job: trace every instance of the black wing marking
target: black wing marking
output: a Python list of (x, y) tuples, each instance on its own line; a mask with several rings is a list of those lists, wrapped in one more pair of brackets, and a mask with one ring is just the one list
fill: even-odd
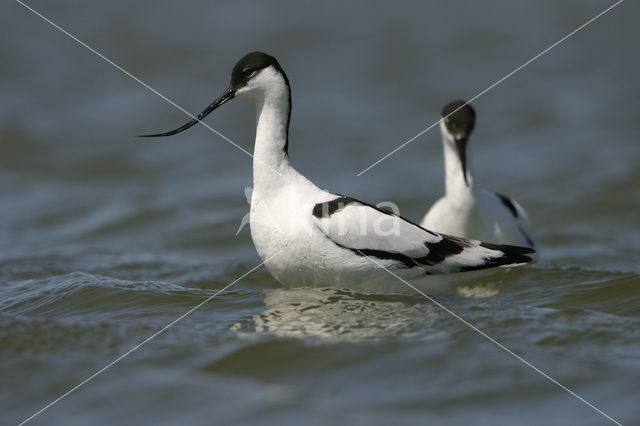
[(424, 244), (428, 251), (428, 255), (421, 257), (413, 257), (400, 253), (374, 249), (357, 249), (346, 247), (334, 242), (337, 245), (361, 256), (367, 256), (374, 257), (385, 260), (394, 260), (399, 262), (408, 268), (410, 268), (422, 265), (432, 266), (443, 261), (446, 257), (454, 255), (462, 252), (465, 246), (469, 246), (464, 241), (458, 242), (456, 237), (443, 236), (444, 238), (439, 242), (435, 243), (425, 242)]
[(529, 246), (534, 246), (534, 243), (532, 239), (525, 231), (520, 224), (518, 224), (518, 228), (519, 230), (525, 238), (526, 241)]
[(502, 194), (496, 192), (495, 195), (497, 195), (500, 199), (504, 205), (510, 211), (514, 218), (518, 218), (519, 215), (516, 207), (512, 199)]
[[(511, 213), (516, 220), (520, 216), (517, 208), (514, 201), (510, 198), (502, 194), (496, 192), (495, 195), (499, 197), (503, 204)], [(527, 242), (528, 245), (533, 246), (534, 244), (533, 240), (527, 233), (523, 228), (520, 223), (517, 224), (518, 228), (521, 233)]]
[(494, 250), (498, 250), (502, 252), (502, 256), (495, 258), (486, 259), (484, 264), (482, 265), (470, 267), (464, 267), (460, 268), (460, 271), (466, 271), (491, 268), (500, 266), (527, 263), (533, 260), (528, 254), (536, 253), (534, 249), (527, 247), (480, 242), (480, 246)]
[(327, 202), (319, 203), (315, 205), (312, 212), (315, 217), (320, 218), (328, 218), (336, 212), (342, 209), (347, 206), (347, 205), (358, 201), (350, 197), (340, 196), (336, 198)]
[[(401, 268), (425, 267), (439, 266), (432, 270), (424, 270), (427, 274), (434, 272), (451, 272), (487, 268), (504, 265), (527, 262), (532, 259), (524, 254), (535, 252), (529, 248), (492, 244), (431, 232), (412, 222), (385, 210), (350, 197), (338, 196), (332, 200), (314, 205), (313, 212), (321, 231), (336, 245), (357, 255), (374, 257), (383, 260), (393, 260)], [(368, 208), (374, 209), (368, 212), (369, 216), (383, 215), (399, 218), (400, 235), (379, 236), (358, 233), (359, 224), (355, 222), (362, 212), (352, 208)], [(342, 233), (336, 231), (338, 221), (353, 231)], [(451, 257), (462, 253), (463, 257), (452, 260)]]
[[(445, 238), (439, 243), (432, 244), (424, 243), (429, 249), (429, 253), (426, 257), (415, 258), (399, 253), (368, 249), (355, 249), (336, 244), (341, 247), (347, 249), (360, 256), (367, 257), (374, 257), (383, 260), (394, 260), (399, 262), (407, 268), (416, 267), (421, 265), (432, 266), (442, 262), (448, 257), (460, 253), (464, 250), (464, 246), (460, 245), (456, 242), (457, 237), (442, 235)], [(501, 252), (502, 255), (491, 258), (485, 258), (483, 263), (478, 265), (460, 266), (449, 272), (461, 272), (493, 268), (501, 266), (523, 264), (532, 261), (532, 257), (527, 255), (536, 252), (532, 248), (525, 247), (487, 243), (479, 243), (480, 246)], [(425, 271), (425, 275), (431, 275), (432, 271)]]
[(314, 207), (312, 212), (315, 217), (320, 218), (328, 218), (348, 205), (353, 203), (358, 204), (372, 208), (382, 213), (390, 215), (395, 215), (391, 211), (356, 199), (351, 197), (339, 195), (337, 198), (326, 202), (316, 204)]

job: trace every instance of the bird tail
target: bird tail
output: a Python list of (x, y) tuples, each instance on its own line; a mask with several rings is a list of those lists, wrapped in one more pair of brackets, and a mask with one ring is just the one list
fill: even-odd
[(531, 255), (535, 253), (534, 249), (528, 247), (482, 242), (478, 241), (477, 248), (489, 251), (483, 258), (483, 262), (478, 265), (470, 265), (464, 266), (459, 270), (463, 271), (474, 270), (498, 267), (517, 266), (525, 264), (534, 260)]
[(457, 254), (445, 259), (443, 263), (447, 265), (448, 272), (459, 271), (468, 271), (492, 268), (497, 267), (518, 266), (532, 261), (535, 250), (531, 248), (511, 245), (497, 244), (468, 239), (447, 235), (441, 235), (444, 239), (463, 247), (462, 251)]

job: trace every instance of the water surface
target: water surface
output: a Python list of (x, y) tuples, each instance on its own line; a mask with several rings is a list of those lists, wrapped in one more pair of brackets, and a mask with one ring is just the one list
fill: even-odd
[[(0, 5), (8, 36), (1, 40), (0, 86), (0, 423), (15, 425), (261, 262), (246, 229), (235, 235), (248, 206), (243, 191), (251, 182), (251, 158), (199, 125), (175, 138), (142, 141), (131, 135), (171, 129), (183, 123), (186, 116), (16, 3)], [(442, 106), (456, 98), (468, 99), (607, 7), (603, 1), (477, 3), (455, 1), (392, 3), (301, 4), (287, 1), (238, 3), (106, 2), (87, 4), (35, 0), (30, 5), (191, 112), (199, 112), (226, 87), (233, 63), (249, 50), (264, 50), (278, 57), (292, 84), (293, 96), (290, 153), (295, 166), (321, 187), (373, 202), (394, 200), (404, 215), (417, 221), (443, 190), (442, 148), (435, 128), (359, 178), (354, 175), (437, 120)], [(365, 294), (343, 289), (284, 289), (263, 269), (254, 272), (36, 418), (31, 424), (465, 424), (590, 425), (609, 424), (603, 417), (421, 296)], [(479, 118), (470, 146), (478, 184), (516, 197), (528, 209), (543, 251), (537, 264), (470, 280), (463, 295), (442, 296), (437, 300), (622, 423), (637, 425), (640, 371), (640, 220), (640, 106), (638, 70), (637, 3), (627, 1), (474, 102)], [(254, 130), (253, 105), (238, 100), (213, 114), (206, 122), (251, 152)]]

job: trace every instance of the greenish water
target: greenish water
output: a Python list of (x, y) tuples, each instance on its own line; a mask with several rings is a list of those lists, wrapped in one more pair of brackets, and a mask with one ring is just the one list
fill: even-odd
[[(260, 263), (247, 228), (235, 235), (248, 206), (243, 191), (251, 182), (251, 159), (202, 126), (168, 140), (138, 140), (131, 135), (172, 128), (186, 121), (181, 113), (14, 2), (0, 6), (9, 36), (1, 39), (0, 106), (0, 424), (17, 424)], [(435, 128), (359, 178), (354, 175), (437, 120), (441, 107), (454, 98), (470, 98), (607, 7), (602, 1), (470, 4), (460, 1), (394, 4), (363, 2), (317, 5), (281, 1), (234, 4), (153, 2), (51, 3), (33, 1), (32, 6), (188, 110), (198, 112), (225, 88), (232, 64), (247, 51), (261, 49), (277, 56), (292, 82), (293, 104), (290, 153), (295, 166), (320, 186), (373, 202), (393, 200), (407, 217), (417, 221), (443, 190), (441, 145)], [(421, 296), (353, 293), (347, 289), (285, 289), (260, 268), (29, 422), (42, 425), (129, 424), (464, 424), (589, 425), (610, 424), (607, 419)], [(470, 146), (479, 184), (515, 197), (528, 209), (541, 244), (541, 259), (535, 264), (470, 279), (464, 296), (438, 296), (438, 301), (623, 424), (639, 424), (640, 340), (640, 94), (636, 3), (627, 1), (476, 101), (478, 123)], [(255, 114), (251, 103), (235, 102), (215, 113), (206, 122), (251, 152)]]

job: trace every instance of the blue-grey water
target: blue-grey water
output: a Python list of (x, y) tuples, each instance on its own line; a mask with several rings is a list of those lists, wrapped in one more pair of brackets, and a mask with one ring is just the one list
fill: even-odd
[[(184, 114), (14, 1), (2, 3), (0, 94), (0, 424), (16, 425), (259, 263), (247, 226), (235, 235), (248, 208), (243, 189), (251, 183), (251, 158), (202, 126), (165, 140), (136, 139), (132, 135), (169, 130), (187, 121)], [(402, 214), (417, 221), (444, 190), (441, 145), (436, 127), (360, 177), (355, 174), (436, 121), (443, 105), (456, 98), (472, 97), (612, 4), (606, 1), (470, 2), (207, 2), (137, 1), (84, 2), (31, 0), (28, 4), (152, 87), (195, 114), (225, 89), (233, 63), (248, 51), (263, 50), (277, 57), (290, 78), (293, 94), (290, 152), (293, 164), (319, 186), (374, 202), (386, 200), (399, 204)], [(612, 425), (608, 419), (420, 296), (363, 294), (333, 289), (284, 289), (262, 267), (30, 421), (34, 425), (386, 424), (477, 425)], [(541, 258), (536, 264), (470, 280), (468, 296), (440, 296), (437, 300), (622, 424), (640, 424), (640, 107), (638, 3), (627, 0), (473, 102), (479, 117), (470, 146), (478, 184), (516, 197), (527, 209), (541, 244)], [(236, 101), (213, 113), (206, 122), (251, 152), (256, 114), (250, 101)]]

